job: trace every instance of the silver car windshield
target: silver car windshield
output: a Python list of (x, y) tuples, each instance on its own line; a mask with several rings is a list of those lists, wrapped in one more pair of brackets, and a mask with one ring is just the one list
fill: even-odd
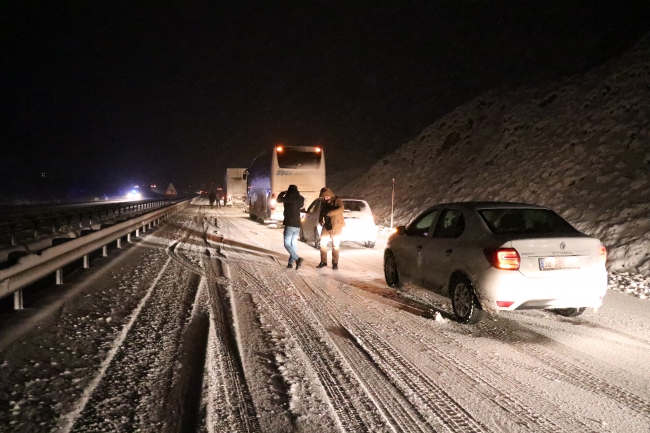
[(577, 231), (573, 226), (556, 213), (547, 209), (489, 209), (477, 210), (491, 231), (496, 234), (512, 234), (516, 233), (537, 234), (561, 234), (576, 233)]

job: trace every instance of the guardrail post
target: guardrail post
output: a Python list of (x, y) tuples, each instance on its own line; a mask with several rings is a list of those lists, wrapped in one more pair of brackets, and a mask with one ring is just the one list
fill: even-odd
[(122, 248), (121, 243), (121, 238), (118, 238), (116, 241), (117, 245), (115, 246), (119, 249), (121, 249)]
[(108, 246), (106, 245), (105, 244), (102, 248), (102, 255), (103, 257), (107, 257), (108, 255)]
[(128, 233), (127, 236), (127, 242), (129, 243), (133, 242), (131, 240), (131, 233)]
[(23, 299), (23, 290), (21, 289), (14, 292), (14, 310), (20, 310), (24, 308)]
[(135, 237), (139, 237), (139, 232), (140, 232), (139, 228), (136, 228), (135, 233)]
[(88, 256), (87, 254), (83, 256), (83, 267), (84, 269), (88, 269), (90, 267), (89, 262), (89, 254)]
[(63, 283), (63, 270), (64, 269), (60, 268), (58, 269), (57, 269), (55, 274), (56, 278), (56, 285), (62, 285)]

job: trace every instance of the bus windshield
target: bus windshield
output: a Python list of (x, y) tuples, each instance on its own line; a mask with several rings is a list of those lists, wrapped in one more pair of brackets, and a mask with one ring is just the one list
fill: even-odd
[(322, 152), (317, 152), (311, 149), (307, 150), (289, 147), (284, 147), (281, 152), (276, 152), (277, 156), (278, 164), (280, 168), (315, 168), (319, 167), (321, 162)]

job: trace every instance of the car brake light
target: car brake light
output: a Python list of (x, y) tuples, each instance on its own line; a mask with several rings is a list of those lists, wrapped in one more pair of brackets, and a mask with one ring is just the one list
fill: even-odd
[(606, 262), (607, 256), (607, 251), (605, 246), (601, 245), (600, 245), (598, 250), (598, 254), (600, 258), (601, 258), (603, 262)]
[(498, 301), (496, 302), (497, 306), (505, 308), (509, 307), (515, 302), (513, 301)]
[(520, 264), (520, 257), (516, 249), (510, 248), (502, 248), (494, 250), (489, 249), (484, 251), (487, 259), (493, 267), (505, 270), (519, 270)]

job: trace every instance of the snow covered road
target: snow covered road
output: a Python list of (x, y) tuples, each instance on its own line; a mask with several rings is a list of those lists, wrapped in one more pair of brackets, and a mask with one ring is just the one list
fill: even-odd
[(339, 271), (316, 269), (318, 251), (303, 243), (298, 249), (305, 262), (300, 270), (286, 269), (287, 254), (282, 244), (282, 230), (253, 222), (238, 208), (210, 209), (198, 202), (124, 252), (114, 252), (100, 265), (78, 276), (31, 311), (0, 318), (0, 431), (296, 432), (650, 432), (650, 302), (610, 290), (599, 313), (590, 312), (573, 319), (543, 311), (513, 312), (489, 316), (477, 326), (461, 325), (450, 319), (448, 299), (410, 284), (397, 292), (384, 284), (381, 245), (373, 249), (343, 244)]

